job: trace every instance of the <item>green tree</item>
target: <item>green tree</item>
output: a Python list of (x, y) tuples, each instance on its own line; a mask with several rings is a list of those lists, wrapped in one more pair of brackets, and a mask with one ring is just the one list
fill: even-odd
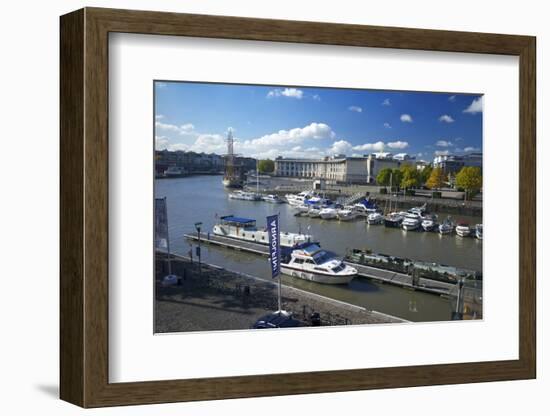
[(482, 180), (481, 169), (478, 167), (463, 167), (456, 176), (456, 186), (464, 189), (466, 194), (466, 199), (470, 199), (480, 191), (482, 187)]
[(442, 169), (438, 167), (436, 167), (436, 168), (432, 170), (430, 175), (426, 182), (426, 186), (431, 189), (439, 189), (444, 185), (446, 177)]
[(417, 171), (416, 167), (409, 164), (405, 164), (401, 166), (400, 170), (402, 174), (401, 183), (401, 187), (406, 189), (415, 187), (419, 185), (420, 181), (418, 170)]
[(258, 161), (258, 169), (260, 173), (272, 173), (274, 170), (274, 161), (267, 159), (263, 160)]
[(376, 178), (377, 183), (380, 185), (384, 185), (385, 186), (390, 185), (390, 178), (392, 173), (392, 169), (388, 168), (384, 168), (379, 171), (379, 172)]
[(392, 178), (391, 185), (395, 187), (400, 187), (402, 182), (403, 174), (401, 170), (397, 168), (396, 168), (392, 170)]

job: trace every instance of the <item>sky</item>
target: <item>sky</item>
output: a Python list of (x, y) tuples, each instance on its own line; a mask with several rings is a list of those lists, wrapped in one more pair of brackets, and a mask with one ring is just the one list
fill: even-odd
[(337, 154), (360, 156), (377, 152), (406, 153), (420, 160), (430, 161), (438, 154), (462, 154), (482, 150), (482, 94), (470, 94), (325, 88), (290, 86), (275, 86), (155, 81), (155, 148), (223, 154), (227, 153), (225, 141), (228, 129), (232, 128), (235, 141), (235, 152), (244, 156), (273, 159), (279, 156), (286, 157), (315, 158)]

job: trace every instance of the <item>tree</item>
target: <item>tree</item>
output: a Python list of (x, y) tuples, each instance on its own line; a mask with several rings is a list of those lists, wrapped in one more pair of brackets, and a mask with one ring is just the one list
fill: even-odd
[(466, 199), (469, 199), (479, 192), (482, 187), (482, 180), (481, 169), (478, 167), (463, 167), (456, 176), (456, 185), (459, 187), (464, 189), (466, 194), (465, 195)]
[(400, 187), (402, 182), (403, 174), (401, 170), (397, 168), (392, 170), (392, 178), (391, 185), (396, 187)]
[(258, 169), (260, 173), (272, 173), (274, 170), (274, 161), (267, 159), (265, 160), (260, 160), (258, 163)]
[(405, 164), (401, 166), (400, 170), (402, 174), (401, 183), (401, 187), (406, 189), (418, 186), (420, 182), (418, 170), (417, 171), (416, 167), (409, 164)]
[(379, 172), (376, 178), (377, 183), (380, 185), (384, 185), (385, 186), (390, 185), (390, 178), (392, 173), (392, 169), (388, 168), (384, 168), (379, 171)]
[(430, 175), (426, 182), (426, 186), (431, 189), (439, 189), (444, 185), (445, 181), (445, 175), (442, 168), (437, 167), (436, 168), (432, 170)]
[(420, 172), (420, 178), (421, 184), (426, 184), (431, 175), (433, 171), (433, 167), (430, 165), (426, 165)]

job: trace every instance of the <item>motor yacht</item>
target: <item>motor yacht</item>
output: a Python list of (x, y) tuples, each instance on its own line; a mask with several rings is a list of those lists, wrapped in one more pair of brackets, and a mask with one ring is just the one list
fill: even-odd
[(357, 274), (357, 270), (323, 249), (317, 244), (305, 244), (294, 249), (288, 254), (283, 257), (281, 263), (281, 271), (285, 274), (302, 279), (325, 284), (348, 284)]

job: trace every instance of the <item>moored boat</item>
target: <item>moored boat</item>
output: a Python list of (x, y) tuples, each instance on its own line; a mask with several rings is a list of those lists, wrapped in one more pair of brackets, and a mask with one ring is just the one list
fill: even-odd
[(231, 199), (243, 200), (252, 201), (257, 201), (261, 200), (261, 195), (253, 192), (249, 192), (240, 190), (238, 191), (232, 192), (227, 195)]
[(311, 243), (299, 246), (284, 255), (281, 262), (281, 271), (285, 274), (302, 279), (325, 284), (348, 284), (357, 274), (357, 270), (351, 266), (347, 265), (340, 259), (322, 249), (319, 245)]
[(449, 234), (453, 232), (454, 226), (450, 218), (451, 217), (448, 217), (439, 225), (438, 230), (440, 234)]
[(350, 221), (356, 218), (358, 214), (359, 213), (350, 207), (344, 207), (343, 209), (339, 209), (337, 212), (337, 218), (341, 221)]
[(467, 237), (470, 235), (471, 231), (471, 230), (468, 223), (463, 222), (459, 222), (461, 223), (458, 223), (455, 229), (456, 234), (461, 237)]
[(279, 196), (271, 194), (270, 194), (262, 197), (262, 200), (266, 202), (278, 204), (281, 203), (283, 203), (283, 201)]
[(285, 198), (290, 205), (294, 206), (298, 206), (303, 204), (311, 197), (312, 193), (311, 191), (303, 191), (297, 194), (287, 194), (286, 193)]
[(379, 212), (373, 212), (375, 213), (370, 213), (367, 217), (367, 223), (370, 225), (382, 224), (384, 220), (384, 219), (383, 215)]
[(399, 228), (401, 225), (403, 221), (403, 216), (398, 213), (394, 212), (389, 214), (384, 217), (384, 223), (385, 227), (394, 228)]
[[(262, 230), (258, 229), (256, 225), (256, 221), (253, 219), (238, 217), (231, 215), (220, 217), (220, 222), (213, 227), (213, 234), (215, 235), (268, 245), (269, 241), (268, 231), (266, 229)], [(280, 232), (280, 243), (282, 247), (293, 247), (311, 241), (311, 235), (287, 232)]]
[(475, 229), (475, 234), (477, 239), (482, 240), (483, 238), (483, 225), (481, 224), (476, 224)]
[(424, 217), (423, 218), (421, 224), (422, 229), (425, 231), (432, 231), (435, 229), (436, 225), (436, 217), (433, 215), (428, 215)]
[(319, 215), (322, 219), (333, 219), (337, 217), (337, 209), (331, 207), (328, 207), (321, 209)]
[(420, 227), (421, 220), (419, 215), (414, 213), (407, 213), (404, 217), (403, 221), (402, 222), (402, 228), (407, 231), (411, 231), (416, 230)]

